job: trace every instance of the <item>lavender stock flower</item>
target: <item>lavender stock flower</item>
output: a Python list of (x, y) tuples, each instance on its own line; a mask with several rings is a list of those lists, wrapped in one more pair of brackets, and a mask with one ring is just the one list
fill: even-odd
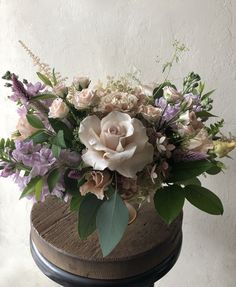
[(169, 121), (177, 115), (177, 114), (180, 110), (180, 103), (174, 104), (168, 104), (167, 100), (163, 97), (160, 98), (155, 101), (155, 105), (163, 110), (163, 120), (168, 122)]
[(39, 82), (34, 83), (36, 84), (29, 83), (25, 86), (27, 86), (27, 93), (32, 96), (36, 96), (41, 90), (45, 89), (45, 85), (44, 85)]

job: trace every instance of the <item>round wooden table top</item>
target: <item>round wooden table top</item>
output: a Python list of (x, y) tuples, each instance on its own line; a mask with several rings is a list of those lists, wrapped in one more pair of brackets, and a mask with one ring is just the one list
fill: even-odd
[(87, 240), (80, 240), (77, 230), (77, 222), (78, 218), (77, 213), (69, 211), (69, 205), (55, 197), (47, 197), (45, 202), (35, 204), (32, 209), (31, 216), (31, 238), (37, 249), (46, 259), (58, 267), (70, 273), (84, 277), (99, 279), (122, 279), (131, 277), (145, 272), (155, 267), (167, 258), (177, 247), (180, 243), (182, 238), (182, 214), (169, 226), (164, 223), (158, 215), (154, 207), (153, 203), (147, 203), (142, 206), (135, 221), (129, 225), (122, 239), (115, 249), (107, 257), (103, 258), (99, 244), (99, 240), (96, 233), (92, 234)]

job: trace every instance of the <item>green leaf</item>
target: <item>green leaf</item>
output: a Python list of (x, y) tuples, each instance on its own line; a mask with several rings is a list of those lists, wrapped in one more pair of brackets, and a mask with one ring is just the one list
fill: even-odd
[(207, 171), (208, 174), (211, 175), (215, 175), (221, 172), (222, 170), (222, 168), (218, 166), (214, 166), (208, 170)]
[(201, 183), (199, 179), (195, 177), (196, 178), (193, 178), (177, 182), (175, 183), (177, 184), (186, 186), (189, 185), (197, 185), (201, 186)]
[(206, 118), (213, 117), (217, 117), (217, 116), (212, 114), (208, 112), (203, 110), (204, 111), (196, 112), (196, 116), (200, 118)]
[(26, 117), (30, 125), (35, 128), (39, 129), (43, 129), (44, 127), (44, 125), (40, 119), (36, 116), (31, 114), (27, 114)]
[(210, 214), (217, 215), (222, 215), (224, 211), (222, 202), (221, 201), (214, 193), (209, 190), (205, 188), (193, 185), (188, 185), (190, 186), (185, 187), (185, 196), (188, 201), (196, 207), (203, 211), (204, 211)]
[(106, 201), (102, 204), (98, 211), (96, 223), (98, 231), (100, 244), (102, 249), (103, 256), (107, 256), (115, 247), (118, 244), (122, 237), (128, 224), (129, 217), (129, 213), (126, 206), (118, 193), (114, 192), (112, 196)]
[(31, 194), (35, 192), (35, 186), (38, 182), (39, 181), (41, 180), (41, 177), (39, 176), (36, 177), (31, 179), (31, 180), (25, 188), (22, 193), (20, 197), (21, 200), (22, 198)]
[(49, 135), (44, 132), (45, 131), (40, 130), (36, 132), (26, 139), (29, 140), (33, 140), (33, 143), (36, 144), (45, 142), (49, 139)]
[(183, 190), (180, 186), (176, 185), (171, 185), (157, 190), (155, 194), (154, 199), (155, 207), (158, 213), (164, 220), (167, 224), (169, 224), (178, 216), (181, 211), (183, 207), (185, 198)]
[(103, 202), (103, 201), (98, 199), (94, 194), (88, 193), (83, 199), (80, 205), (79, 212), (78, 228), (79, 234), (81, 239), (85, 239), (96, 230), (96, 219), (97, 213), (99, 208)]
[(83, 195), (82, 197), (80, 193), (76, 194), (78, 195), (72, 197), (70, 203), (70, 210), (73, 211), (79, 211), (80, 206), (83, 199)]
[(214, 90), (216, 89), (212, 90), (211, 91), (207, 93), (202, 96), (202, 100), (203, 99), (207, 98), (216, 91)]
[(214, 166), (212, 163), (206, 160), (201, 160), (197, 161), (181, 162), (175, 163), (172, 167), (170, 177), (168, 178), (168, 182), (177, 182), (193, 178), (198, 176), (205, 172)]
[(44, 181), (42, 177), (35, 185), (35, 197), (37, 202), (40, 201), (41, 197), (42, 190), (44, 183)]
[(31, 100), (31, 101), (38, 100), (43, 100), (52, 99), (56, 99), (57, 97), (56, 95), (48, 93), (44, 93), (46, 94), (41, 94), (33, 97)]
[(72, 141), (73, 139), (73, 133), (71, 129), (72, 128), (70, 128), (63, 122), (57, 119), (49, 118), (49, 121), (52, 127), (57, 134), (60, 130), (62, 130), (64, 134), (65, 140)]
[(59, 158), (61, 150), (61, 147), (58, 146), (53, 144), (51, 148), (53, 155), (57, 158)]
[(49, 174), (47, 180), (48, 185), (49, 189), (49, 190), (51, 193), (58, 182), (60, 178), (61, 175), (60, 170), (59, 168), (52, 170)]
[[(80, 195), (78, 184), (78, 180), (74, 179), (68, 177), (68, 173), (70, 172), (70, 169), (68, 169), (65, 174), (64, 176), (64, 180), (65, 188), (66, 192), (71, 194), (74, 198), (75, 197)], [(83, 179), (84, 181), (83, 183), (87, 180)]]
[(48, 86), (53, 87), (52, 83), (51, 82), (48, 78), (48, 77), (44, 75), (39, 72), (37, 72), (37, 74), (40, 80), (42, 80), (44, 84)]
[(66, 148), (66, 146), (64, 138), (64, 132), (61, 130), (59, 130), (56, 136), (52, 138), (52, 144), (56, 145), (62, 148)]

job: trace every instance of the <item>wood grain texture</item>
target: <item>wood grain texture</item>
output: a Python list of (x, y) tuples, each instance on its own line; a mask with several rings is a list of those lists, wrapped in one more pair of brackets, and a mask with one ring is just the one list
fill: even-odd
[(95, 233), (86, 240), (80, 240), (77, 231), (77, 214), (70, 212), (67, 204), (54, 197), (48, 197), (44, 203), (38, 203), (33, 206), (31, 214), (31, 237), (41, 254), (54, 264), (64, 270), (74, 274), (90, 278), (103, 279), (118, 279), (130, 277), (144, 272), (156, 266), (169, 256), (179, 243), (181, 237), (182, 221), (182, 213), (169, 227), (164, 223), (157, 214), (152, 203), (143, 205), (139, 211), (137, 219), (128, 227), (121, 241), (108, 257), (103, 258), (102, 255), (97, 234)]

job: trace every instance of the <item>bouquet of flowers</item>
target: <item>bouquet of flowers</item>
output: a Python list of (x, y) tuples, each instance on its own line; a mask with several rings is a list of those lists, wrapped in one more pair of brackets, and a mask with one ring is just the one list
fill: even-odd
[(214, 175), (224, 170), (224, 164), (219, 160), (236, 147), (236, 140), (231, 136), (226, 138), (219, 132), (223, 125), (223, 120), (207, 125), (208, 119), (214, 117), (210, 112), (212, 108), (211, 92), (204, 93), (205, 86), (199, 75), (192, 72), (183, 81), (183, 85), (178, 89), (173, 83), (166, 81), (152, 87), (143, 85), (134, 79), (124, 77), (119, 79), (109, 78), (105, 84), (98, 82), (93, 88), (88, 77), (76, 77), (70, 85), (57, 73), (41, 62), (26, 46), (25, 48), (40, 68), (37, 74), (41, 82), (33, 84), (8, 71), (3, 77), (7, 81), (6, 86), (13, 90), (10, 99), (18, 105), (19, 120), (11, 139), (1, 139), (0, 144), (1, 177), (11, 177), (18, 184), (22, 192), (20, 198), (27, 197), (35, 202), (44, 201), (48, 195), (53, 195), (70, 203), (71, 210), (78, 213), (78, 231), (81, 239), (85, 239), (97, 229), (104, 257), (108, 255), (122, 238), (129, 221), (129, 214), (125, 200), (140, 205), (144, 202), (154, 200), (156, 210), (166, 223), (170, 224), (180, 213), (186, 199), (196, 207), (210, 214), (223, 214), (223, 206), (219, 198), (207, 188), (202, 187), (198, 176), (205, 174)]

